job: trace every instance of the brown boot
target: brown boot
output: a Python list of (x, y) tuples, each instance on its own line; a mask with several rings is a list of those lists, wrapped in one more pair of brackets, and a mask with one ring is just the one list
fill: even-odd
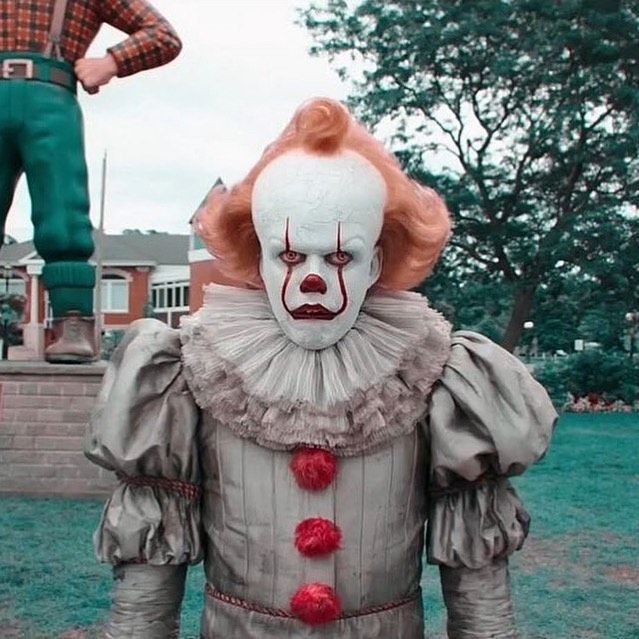
[(95, 322), (94, 317), (81, 317), (78, 312), (70, 312), (63, 318), (54, 319), (54, 332), (57, 340), (45, 350), (45, 360), (51, 363), (87, 363), (95, 360), (94, 336)]

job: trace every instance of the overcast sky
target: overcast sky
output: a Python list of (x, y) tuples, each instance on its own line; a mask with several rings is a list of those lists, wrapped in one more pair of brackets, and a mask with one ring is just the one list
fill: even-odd
[[(84, 111), (86, 141), (92, 203), (91, 217), (95, 226), (98, 221), (100, 169), (103, 150), (108, 149), (106, 231), (114, 233), (130, 228), (186, 233), (191, 215), (218, 175), (229, 185), (242, 178), (256, 161), (265, 145), (276, 137), (301, 102), (318, 94), (344, 100), (348, 87), (341, 83), (324, 59), (311, 58), (308, 53), (311, 40), (304, 28), (295, 25), (296, 7), (306, 5), (308, 0), (153, 0), (155, 4), (177, 29), (185, 47), (178, 59), (166, 66), (123, 79), (115, 79), (95, 97), (81, 91), (80, 100)], [(30, 206), (25, 181), (22, 177), (8, 220), (6, 232), (20, 240), (31, 239)], [(111, 27), (103, 27), (89, 54), (102, 55), (106, 47), (125, 37)]]

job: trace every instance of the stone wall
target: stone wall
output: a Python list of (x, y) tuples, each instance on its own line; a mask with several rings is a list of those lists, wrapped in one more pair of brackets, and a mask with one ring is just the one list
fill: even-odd
[(40, 362), (0, 362), (0, 494), (81, 497), (108, 495), (115, 482), (113, 474), (90, 463), (83, 455), (84, 437), (89, 416), (94, 404), (104, 371), (104, 363), (88, 365), (51, 365)]

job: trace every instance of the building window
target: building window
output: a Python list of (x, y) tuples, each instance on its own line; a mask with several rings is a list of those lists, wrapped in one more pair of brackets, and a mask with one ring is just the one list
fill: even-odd
[(121, 313), (125, 313), (129, 311), (129, 283), (127, 279), (117, 275), (105, 274), (102, 279), (101, 290), (102, 312)]
[(0, 290), (3, 295), (6, 293), (10, 295), (19, 295), (26, 296), (26, 283), (23, 279), (19, 278), (13, 278), (4, 281), (0, 280)]
[(156, 317), (161, 320), (174, 327), (178, 326), (179, 318), (183, 315), (188, 314), (189, 310), (189, 286), (187, 282), (181, 281), (172, 281), (170, 282), (161, 282), (152, 284), (151, 293), (151, 301), (154, 311)]

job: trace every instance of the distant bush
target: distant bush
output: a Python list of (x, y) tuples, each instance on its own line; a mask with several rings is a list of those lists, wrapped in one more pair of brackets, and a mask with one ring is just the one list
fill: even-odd
[(113, 353), (124, 336), (127, 331), (121, 330), (110, 330), (105, 332), (102, 339), (102, 348), (101, 359), (109, 361)]
[(545, 361), (535, 366), (535, 376), (546, 388), (556, 406), (563, 407), (582, 398), (588, 398), (590, 404), (612, 404), (616, 402), (632, 405), (639, 400), (639, 368), (625, 353), (595, 349), (565, 357)]
[(534, 373), (537, 380), (544, 386), (556, 408), (562, 408), (571, 401), (571, 397), (568, 388), (568, 367), (566, 363), (567, 358), (558, 358), (545, 360), (535, 364)]

